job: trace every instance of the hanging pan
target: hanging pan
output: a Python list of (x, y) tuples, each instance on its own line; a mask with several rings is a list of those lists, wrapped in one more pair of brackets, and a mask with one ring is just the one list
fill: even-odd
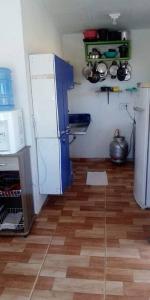
[(122, 66), (124, 67), (125, 71), (125, 73), (126, 75), (124, 80), (127, 81), (131, 79), (131, 72), (132, 70), (130, 64), (127, 62), (125, 62)]
[(92, 64), (90, 63), (88, 63), (87, 66), (86, 66), (82, 69), (82, 73), (85, 78), (88, 79), (88, 77), (92, 76)]
[(97, 70), (97, 64), (95, 63), (92, 70), (92, 74), (87, 78), (91, 83), (96, 83), (100, 81), (100, 75), (98, 71)]
[(120, 61), (120, 65), (117, 71), (117, 79), (120, 81), (124, 81), (126, 76), (126, 72), (125, 68), (121, 63)]
[(119, 67), (116, 61), (113, 61), (110, 67), (109, 68), (109, 73), (111, 77), (111, 79), (116, 79), (117, 75), (117, 72)]

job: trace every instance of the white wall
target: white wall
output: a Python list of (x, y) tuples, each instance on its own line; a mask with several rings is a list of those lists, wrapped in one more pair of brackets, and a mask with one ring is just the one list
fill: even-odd
[(22, 107), (22, 103), (26, 101), (26, 94), (24, 82), (26, 73), (25, 72), (24, 58), (23, 45), (22, 26), (20, 10), (20, 0), (13, 0), (15, 1), (7, 0), (1, 0), (0, 5), (0, 36), (1, 40), (0, 55), (0, 67), (9, 67), (12, 71), (13, 86), (14, 94), (14, 101), (17, 107)]
[[(2, 0), (0, 3), (0, 35), (1, 39), (0, 56), (0, 66), (9, 67), (12, 71), (12, 79), (14, 90), (14, 100), (15, 106), (21, 108), (23, 111), (25, 128), (26, 136), (26, 144), (32, 145), (32, 134), (30, 118), (30, 112), (28, 98), (28, 93), (26, 75), (26, 69), (24, 53), (24, 46), (23, 37), (22, 24), (21, 11), (20, 0)], [(34, 198), (40, 201), (34, 188)], [(38, 206), (35, 202), (35, 208), (37, 212)]]
[(37, 166), (36, 151), (36, 142), (35, 144), (32, 116), (32, 106), (31, 95), (30, 80), (28, 58), (28, 54), (33, 53), (55, 52), (59, 55), (62, 55), (61, 44), (61, 38), (53, 22), (49, 17), (45, 8), (43, 5), (42, 0), (1, 0), (0, 3), (0, 36), (1, 40), (0, 55), (0, 66), (10, 68), (12, 71), (12, 75), (14, 90), (14, 99), (16, 107), (20, 107), (23, 111), (25, 124), (26, 144), (31, 146), (31, 157), (33, 181), (34, 197), (35, 211), (38, 213), (45, 198), (40, 196), (39, 192)]
[[(15, 106), (21, 108), (24, 114), (25, 126), (26, 131), (30, 132), (29, 116), (28, 97), (26, 77), (26, 69), (24, 55), (24, 46), (23, 39), (22, 22), (21, 13), (20, 0), (13, 0), (15, 1), (7, 0), (2, 0), (0, 3), (0, 35), (1, 39), (0, 56), (0, 66), (7, 67), (12, 70), (12, 76), (13, 88), (14, 100)], [(31, 134), (27, 135), (26, 133), (26, 142), (29, 146), (32, 143)]]
[(29, 54), (53, 52), (59, 56), (62, 56), (62, 49), (61, 36), (58, 31), (53, 21), (50, 17), (48, 12), (45, 6), (44, 5), (44, 1), (40, 0), (21, 0), (22, 4), (23, 25), (24, 37), (24, 41), (26, 52)]
[(81, 83), (81, 85), (76, 85), (74, 90), (69, 93), (69, 107), (70, 113), (90, 113), (92, 118), (92, 122), (85, 136), (78, 136), (77, 138), (71, 146), (71, 157), (98, 157), (103, 158), (109, 156), (109, 144), (111, 140), (115, 129), (119, 128), (122, 134), (126, 136), (128, 140), (132, 129), (132, 123), (126, 112), (120, 110), (120, 103), (129, 103), (130, 112), (133, 113), (132, 109), (134, 100), (137, 95), (124, 92), (118, 95), (114, 94), (110, 94), (110, 105), (107, 104), (107, 98), (106, 94), (97, 94), (96, 91), (99, 87), (105, 85), (116, 86), (120, 86), (123, 90), (129, 87), (135, 86), (136, 83), (142, 81), (150, 81), (150, 61), (149, 57), (150, 39), (150, 30), (135, 30), (131, 32), (132, 50), (132, 59), (130, 62), (132, 66), (132, 79), (128, 82), (124, 82), (122, 83), (117, 80), (106, 80), (102, 83), (92, 84), (85, 79), (82, 74), (82, 68), (86, 65), (85, 63), (84, 48), (82, 40), (83, 39), (82, 34), (68, 34), (63, 36), (63, 50), (65, 59), (74, 65), (75, 77), (75, 81)]

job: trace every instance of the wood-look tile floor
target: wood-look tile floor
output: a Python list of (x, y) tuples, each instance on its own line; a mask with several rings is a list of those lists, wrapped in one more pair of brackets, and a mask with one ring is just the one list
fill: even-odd
[[(108, 161), (90, 160), (74, 160), (73, 164), (74, 168), (74, 182), (71, 188), (62, 196), (50, 197), (33, 225), (31, 233), (27, 238), (5, 237), (0, 237), (0, 299), (23, 300), (31, 299), (36, 300), (44, 299), (57, 300), (150, 300), (150, 211), (140, 209), (135, 202), (133, 196), (133, 166), (129, 163), (123, 166), (117, 166)], [(85, 186), (87, 171), (104, 171), (107, 170), (109, 186)]]

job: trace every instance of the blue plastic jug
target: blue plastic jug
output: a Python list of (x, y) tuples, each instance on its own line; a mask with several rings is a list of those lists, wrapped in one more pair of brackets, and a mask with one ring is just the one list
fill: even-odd
[(7, 68), (0, 68), (0, 111), (3, 110), (8, 110), (13, 109), (14, 105), (13, 96), (12, 85), (11, 74), (11, 70)]

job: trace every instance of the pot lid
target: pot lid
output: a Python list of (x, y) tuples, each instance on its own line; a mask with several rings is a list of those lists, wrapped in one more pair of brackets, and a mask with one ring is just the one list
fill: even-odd
[(119, 67), (117, 63), (115, 62), (113, 62), (110, 67), (109, 70), (109, 74), (112, 76), (117, 76), (117, 72)]
[(97, 64), (97, 71), (100, 73), (107, 73), (108, 71), (107, 65), (103, 62), (101, 62)]

